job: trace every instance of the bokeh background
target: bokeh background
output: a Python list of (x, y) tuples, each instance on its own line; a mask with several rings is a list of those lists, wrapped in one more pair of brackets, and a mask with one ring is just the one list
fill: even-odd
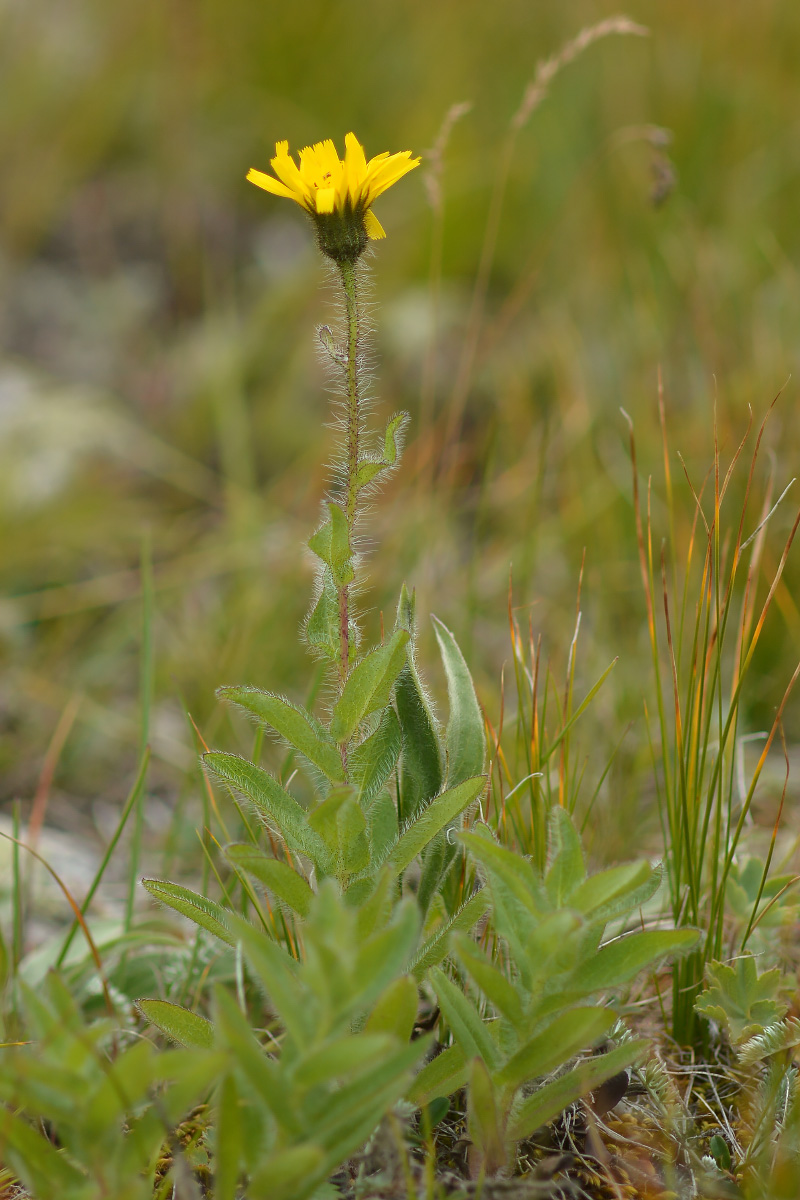
[[(470, 303), (510, 121), (537, 66), (585, 26), (619, 11), (600, 0), (390, 0), (138, 0), (1, 0), (0, 63), (6, 100), (0, 109), (0, 530), (0, 771), (2, 799), (29, 801), (58, 750), (48, 820), (67, 829), (102, 830), (131, 781), (141, 736), (142, 560), (153, 559), (153, 684), (148, 821), (154, 831), (192, 808), (201, 789), (187, 708), (209, 743), (242, 740), (213, 696), (219, 683), (251, 682), (304, 697), (311, 664), (296, 635), (307, 605), (312, 567), (302, 548), (317, 519), (333, 437), (314, 326), (332, 318), (332, 293), (302, 212), (245, 184), (249, 166), (265, 168), (278, 137), (298, 146), (355, 129), (368, 151), (433, 148), (451, 106), (469, 102), (443, 150), (375, 206), (389, 235), (372, 257), (377, 420), (402, 406), (414, 416), (405, 463), (375, 507), (365, 626), (372, 635), (391, 615), (402, 580), (416, 586), (421, 614), (433, 610), (453, 628), (469, 656), (487, 712), (498, 719), (501, 669), (508, 659), (507, 596), (511, 564), (518, 618), (543, 637), (543, 653), (562, 674), (572, 638), (578, 580), (585, 551), (576, 691), (583, 693), (615, 655), (619, 664), (592, 710), (587, 749), (604, 759), (628, 722), (635, 722), (602, 797), (608, 812), (636, 814), (651, 773), (641, 715), (649, 668), (624, 408), (634, 420), (643, 486), (652, 473), (656, 533), (665, 524), (656, 378), (662, 370), (679, 524), (689, 530), (694, 506), (675, 452), (699, 482), (712, 462), (714, 405), (724, 465), (747, 427), (749, 406), (759, 420), (781, 388), (754, 483), (760, 496), (771, 469), (778, 493), (798, 469), (800, 10), (795, 0), (630, 2), (624, 12), (650, 29), (649, 37), (607, 37), (564, 69), (516, 140), (462, 419), (453, 423), (453, 388), (469, 331)], [(747, 696), (752, 728), (769, 719), (800, 649), (796, 567), (790, 563)], [(793, 516), (791, 493), (773, 519), (765, 566), (774, 568)], [(421, 652), (434, 693), (443, 692), (425, 619)], [(439, 218), (429, 202), (432, 170), (444, 201)]]

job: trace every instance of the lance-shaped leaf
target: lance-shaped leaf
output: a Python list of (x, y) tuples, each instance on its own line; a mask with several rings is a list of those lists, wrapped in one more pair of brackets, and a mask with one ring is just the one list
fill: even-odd
[[(408, 820), (421, 807), (440, 792), (444, 781), (442, 765), (443, 753), (439, 739), (437, 721), (420, 681), (412, 652), (395, 685), (395, 701), (402, 731), (402, 752), (400, 790), (398, 803), (401, 821)], [(406, 629), (414, 640), (415, 633), (415, 593), (409, 594), (404, 583), (398, 604), (396, 622), (396, 629)]]
[(379, 474), (387, 469), (396, 465), (402, 446), (402, 436), (406, 425), (410, 418), (408, 412), (398, 412), (389, 419), (385, 431), (383, 452), (381, 457), (369, 455), (360, 459), (356, 476), (356, 486), (359, 490), (374, 480)]
[(446, 734), (447, 766), (447, 783), (451, 786), (483, 772), (486, 752), (484, 724), (471, 676), (463, 655), (451, 631), (433, 615), (432, 620), (447, 680), (449, 707), (449, 716)]
[(354, 572), (347, 520), (344, 512), (338, 504), (332, 502), (328, 503), (329, 519), (315, 533), (308, 542), (309, 548), (329, 567), (334, 583), (339, 587), (349, 584), (354, 577)]
[(394, 874), (399, 874), (406, 869), (439, 832), (448, 826), (471, 804), (476, 800), (486, 785), (485, 776), (468, 780), (442, 793), (408, 823), (388, 856), (387, 863)]
[(421, 1107), (440, 1097), (451, 1095), (465, 1084), (468, 1072), (467, 1057), (461, 1045), (455, 1044), (440, 1053), (420, 1070), (407, 1093), (407, 1099), (417, 1107)]
[(205, 764), (220, 777), (249, 799), (256, 809), (273, 825), (277, 827), (290, 849), (304, 853), (317, 865), (318, 869), (327, 871), (331, 864), (331, 855), (318, 833), (310, 827), (305, 811), (291, 795), (263, 768), (239, 756), (222, 752), (209, 752), (204, 757)]
[(377, 729), (349, 754), (348, 765), (350, 777), (357, 787), (360, 802), (366, 806), (380, 793), (396, 766), (402, 746), (402, 735), (398, 718), (393, 708), (387, 705), (381, 716)]
[(481, 1058), (474, 1058), (470, 1064), (469, 1075), (467, 1125), (469, 1137), (478, 1153), (482, 1171), (491, 1177), (506, 1166), (506, 1152), (503, 1134), (501, 1115), (498, 1111), (496, 1092), (488, 1070)]
[(145, 1019), (162, 1032), (166, 1037), (189, 1049), (210, 1049), (214, 1044), (214, 1027), (210, 1022), (201, 1016), (176, 1004), (158, 999), (144, 998), (136, 1001), (136, 1007)]
[(688, 953), (696, 946), (700, 936), (697, 930), (689, 929), (648, 931), (629, 934), (605, 945), (591, 958), (579, 965), (569, 977), (565, 989), (572, 995), (579, 996), (616, 988), (634, 977), (640, 970), (668, 956), (678, 956)]
[(569, 904), (591, 919), (593, 923), (606, 923), (612, 919), (644, 904), (655, 894), (661, 884), (662, 870), (660, 864), (654, 869), (645, 859), (607, 869), (590, 876), (571, 893)]
[(459, 960), (473, 980), (499, 1013), (503, 1015), (515, 1029), (521, 1029), (524, 1022), (524, 1010), (523, 1001), (518, 989), (487, 956), (480, 947), (467, 936), (462, 935), (454, 938), (454, 947)]
[(417, 985), (412, 976), (402, 975), (387, 986), (378, 998), (365, 1026), (365, 1031), (369, 1033), (390, 1033), (402, 1043), (410, 1041), (417, 1015), (419, 999)]
[(343, 770), (340, 753), (321, 724), (307, 711), (281, 697), (253, 687), (239, 687), (233, 686), (218, 689), (217, 695), (236, 704), (272, 728), (293, 747), (318, 768), (334, 783), (343, 780)]
[(491, 1034), (489, 1026), (485, 1023), (471, 999), (437, 967), (431, 970), (429, 978), (437, 996), (443, 1014), (455, 1037), (468, 1059), (480, 1056), (491, 1071), (500, 1067), (501, 1053)]
[(331, 736), (339, 743), (348, 741), (353, 735), (361, 722), (369, 715), (387, 706), (397, 677), (404, 666), (409, 635), (405, 630), (398, 630), (386, 642), (366, 655), (350, 673), (341, 695), (334, 708), (330, 726)]
[(229, 926), (229, 914), (219, 905), (204, 896), (170, 882), (143, 878), (142, 883), (146, 890), (157, 900), (181, 914), (229, 945), (233, 945), (235, 941)]
[(624, 1043), (606, 1054), (582, 1060), (576, 1067), (547, 1084), (522, 1101), (513, 1113), (507, 1131), (508, 1140), (518, 1141), (531, 1135), (539, 1128), (556, 1117), (568, 1106), (636, 1061), (647, 1050), (647, 1043), (641, 1040)]
[(421, 980), (430, 968), (440, 963), (448, 953), (450, 936), (456, 931), (469, 931), (490, 908), (489, 897), (485, 889), (476, 893), (468, 900), (445, 922), (432, 934), (411, 960), (410, 968), (415, 978)]
[(273, 941), (261, 930), (257, 930), (241, 917), (232, 913), (230, 917), (231, 927), (241, 945), (246, 960), (280, 1018), (286, 1030), (287, 1037), (298, 1047), (303, 1048), (312, 1034), (313, 1016), (309, 1011), (306, 991), (299, 976), (298, 964), (281, 945)]
[(229, 844), (225, 849), (225, 855), (235, 867), (246, 872), (270, 889), (284, 904), (303, 917), (307, 917), (313, 896), (313, 892), (306, 879), (285, 862), (268, 856), (261, 849), (248, 843)]
[(549, 862), (545, 877), (545, 883), (548, 894), (554, 906), (562, 906), (568, 902), (574, 890), (584, 881), (586, 874), (582, 848), (580, 838), (566, 809), (555, 805), (551, 812), (548, 833)]
[(604, 1007), (574, 1008), (559, 1015), (517, 1051), (494, 1077), (497, 1086), (516, 1088), (529, 1081), (546, 1074), (568, 1061), (576, 1054), (594, 1045), (608, 1030), (617, 1018), (617, 1014), (611, 1009)]
[(251, 1200), (304, 1200), (312, 1194), (328, 1172), (326, 1157), (321, 1148), (309, 1142), (277, 1151), (270, 1155), (265, 1164), (255, 1171), (248, 1182), (247, 1193)]

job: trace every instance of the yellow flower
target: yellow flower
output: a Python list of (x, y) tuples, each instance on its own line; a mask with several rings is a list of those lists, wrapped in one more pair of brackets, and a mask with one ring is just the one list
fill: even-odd
[(287, 141), (278, 142), (271, 164), (276, 177), (255, 169), (248, 171), (247, 180), (273, 194), (290, 199), (308, 211), (315, 220), (320, 245), (324, 252), (338, 261), (356, 259), (366, 246), (367, 240), (385, 238), (385, 232), (370, 207), (376, 198), (419, 164), (420, 158), (412, 159), (410, 151), (379, 154), (367, 162), (363, 148), (351, 131), (345, 138), (345, 157), (341, 161), (332, 140), (328, 139), (299, 151), (299, 167), (289, 153)]

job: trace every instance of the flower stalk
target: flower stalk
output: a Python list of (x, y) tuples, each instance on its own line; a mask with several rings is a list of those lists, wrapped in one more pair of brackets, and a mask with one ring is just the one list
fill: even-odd
[[(358, 361), (359, 323), (356, 272), (356, 260), (346, 260), (339, 263), (339, 267), (345, 302), (347, 334), (346, 379), (346, 474), (344, 485), (348, 543), (353, 545), (358, 497), (358, 469), (360, 442), (360, 387)], [(348, 677), (350, 658), (349, 615), (349, 602), (350, 582), (345, 582), (339, 588), (340, 648), (340, 682), (342, 689)]]

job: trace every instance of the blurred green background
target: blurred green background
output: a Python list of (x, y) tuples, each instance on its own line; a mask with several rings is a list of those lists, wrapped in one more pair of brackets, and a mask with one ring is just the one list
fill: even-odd
[[(800, 79), (800, 8), (794, 0), (630, 2), (625, 13), (648, 26), (650, 37), (607, 37), (559, 74), (516, 142), (459, 446), (446, 446), (451, 399), (490, 202), (510, 120), (537, 65), (585, 26), (618, 11), (600, 0), (392, 0), (295, 0), (291, 5), (247, 0), (2, 0), (0, 58), (6, 101), (1, 110), (0, 573), (0, 760), (3, 798), (32, 796), (49, 741), (65, 709), (72, 724), (57, 769), (50, 816), (64, 825), (125, 793), (138, 754), (142, 543), (151, 543), (155, 574), (155, 687), (150, 819), (157, 826), (176, 796), (199, 791), (185, 703), (208, 741), (241, 742), (213, 697), (218, 683), (251, 682), (303, 696), (310, 662), (295, 636), (307, 605), (312, 567), (301, 549), (317, 518), (331, 445), (324, 369), (314, 345), (314, 325), (331, 318), (332, 293), (301, 211), (245, 184), (248, 167), (266, 168), (277, 138), (293, 147), (354, 129), (370, 153), (432, 147), (450, 106), (470, 101), (444, 152), (442, 269), (433, 339), (431, 265), (435, 225), (425, 186), (429, 160), (376, 204), (389, 237), (374, 250), (376, 418), (406, 406), (414, 417), (405, 463), (374, 510), (365, 627), (374, 636), (405, 578), (463, 642), (491, 718), (499, 714), (500, 671), (509, 654), (506, 614), (509, 567), (513, 563), (516, 603), (560, 673), (570, 648), (581, 559), (586, 550), (577, 690), (584, 691), (616, 654), (621, 661), (593, 710), (589, 749), (604, 758), (629, 719), (637, 721), (604, 803), (631, 803), (650, 786), (641, 711), (648, 653), (634, 527), (625, 407), (635, 421), (642, 479), (653, 473), (656, 535), (665, 527), (656, 371), (663, 372), (679, 524), (688, 529), (694, 511), (675, 450), (700, 481), (712, 460), (715, 399), (723, 464), (728, 462), (753, 410), (758, 420), (791, 375), (771, 420), (754, 486), (760, 497), (770, 468), (779, 492), (793, 476), (798, 450)], [(749, 693), (753, 726), (769, 718), (798, 654), (800, 621), (791, 595), (800, 576), (791, 563)], [(765, 563), (774, 569), (793, 517), (791, 497), (776, 513)], [(424, 620), (423, 644), (435, 693), (442, 689)]]

